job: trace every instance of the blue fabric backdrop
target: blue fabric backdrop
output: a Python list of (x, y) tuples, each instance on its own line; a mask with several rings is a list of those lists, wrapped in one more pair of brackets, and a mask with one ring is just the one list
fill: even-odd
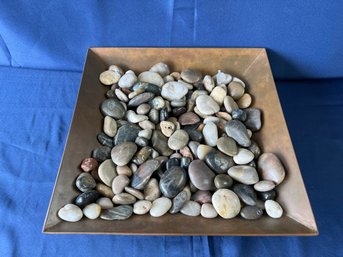
[[(85, 1), (80, 2), (62, 1), (17, 1), (0, 1), (0, 66), (0, 128), (0, 256), (188, 256), (343, 256), (343, 217), (341, 185), (343, 178), (341, 165), (343, 149), (343, 79), (326, 79), (343, 77), (343, 30), (342, 1), (270, 1), (263, 3), (259, 1), (179, 1)], [(308, 238), (290, 237), (263, 238), (259, 237), (158, 237), (122, 236), (46, 235), (41, 233), (42, 227), (70, 123), (80, 80), (82, 67), (87, 48), (93, 46), (116, 46), (235, 46), (268, 47), (274, 74), (278, 79), (303, 79), (301, 80), (277, 81), (278, 90), (298, 159), (320, 231), (320, 236)], [(315, 77), (317, 80), (302, 80)]]

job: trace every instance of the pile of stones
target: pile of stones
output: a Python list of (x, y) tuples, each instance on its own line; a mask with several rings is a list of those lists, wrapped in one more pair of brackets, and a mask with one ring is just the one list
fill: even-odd
[(124, 71), (116, 65), (111, 65), (108, 70), (101, 73), (99, 79), (102, 84), (110, 87), (106, 94), (106, 98), (100, 105), (100, 110), (104, 117), (103, 130), (96, 136), (101, 146), (92, 151), (92, 156), (83, 160), (81, 164), (82, 173), (76, 178), (75, 185), (80, 192), (73, 204), (67, 204), (58, 211), (58, 216), (65, 221), (76, 222), (84, 216), (89, 219), (120, 220), (128, 219), (132, 214), (141, 215), (149, 213), (152, 217), (159, 217), (167, 213), (212, 218), (219, 216), (225, 219), (235, 218), (238, 214), (245, 219), (258, 219), (265, 213), (272, 218), (280, 218), (283, 214), (283, 209), (277, 201), (275, 187), (285, 179), (285, 170), (278, 157), (272, 153), (262, 153), (257, 143), (252, 138), (252, 134), (262, 128), (261, 109), (251, 108), (252, 96), (246, 92), (246, 85), (242, 80), (219, 70), (217, 74), (203, 76), (198, 70), (188, 69), (178, 72), (171, 72), (166, 64), (160, 62), (137, 76), (133, 70)]

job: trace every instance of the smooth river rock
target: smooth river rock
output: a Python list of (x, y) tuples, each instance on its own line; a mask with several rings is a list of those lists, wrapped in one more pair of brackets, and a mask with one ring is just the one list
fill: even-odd
[(210, 191), (199, 190), (195, 192), (191, 197), (192, 200), (197, 202), (201, 204), (207, 203), (211, 202), (212, 194)]
[(143, 215), (149, 212), (152, 206), (152, 203), (149, 201), (145, 200), (141, 200), (134, 203), (133, 208), (133, 212), (138, 215)]
[(213, 194), (212, 199), (212, 204), (216, 211), (222, 218), (227, 219), (233, 218), (239, 214), (241, 207), (240, 201), (237, 195), (232, 191), (228, 189), (219, 189)]
[(98, 167), (98, 161), (93, 158), (85, 158), (82, 162), (80, 166), (82, 170), (86, 172), (90, 172), (91, 171), (97, 167)]
[(194, 186), (200, 190), (211, 190), (215, 189), (214, 183), (214, 179), (215, 175), (207, 165), (201, 160), (193, 160), (189, 166), (188, 171), (189, 177)]
[(226, 188), (230, 188), (232, 186), (233, 182), (232, 178), (229, 175), (225, 174), (219, 174), (215, 177), (214, 182), (215, 186), (217, 189)]
[(112, 182), (112, 190), (114, 194), (120, 194), (124, 189), (128, 184), (129, 186), (130, 180), (127, 176), (123, 175), (119, 175), (115, 177)]
[(169, 101), (178, 100), (182, 98), (187, 94), (188, 90), (188, 88), (183, 84), (179, 82), (172, 81), (170, 82), (165, 83), (162, 88), (161, 94), (163, 98), (169, 100)]
[(172, 204), (171, 200), (170, 199), (165, 197), (161, 197), (153, 201), (152, 206), (150, 210), (150, 215), (153, 217), (160, 217), (167, 213), (170, 208), (171, 208)]
[(154, 65), (150, 68), (150, 72), (151, 71), (158, 73), (160, 76), (164, 77), (168, 75), (169, 73), (170, 75), (170, 70), (167, 64), (161, 62), (159, 63), (158, 63)]
[(154, 94), (150, 92), (145, 92), (143, 93), (138, 95), (134, 97), (128, 102), (128, 106), (131, 107), (136, 107), (144, 103), (148, 102), (152, 99), (154, 98), (155, 94)]
[(216, 113), (219, 112), (220, 108), (218, 104), (213, 100), (213, 98), (207, 95), (199, 95), (196, 99), (196, 105), (198, 109), (202, 114), (207, 115), (211, 115)]
[(179, 212), (185, 203), (189, 200), (188, 197), (188, 193), (184, 190), (183, 190), (173, 198), (171, 210), (170, 208), (169, 212), (173, 214)]
[(116, 119), (121, 119), (123, 118), (125, 114), (125, 110), (122, 104), (117, 100), (113, 98), (109, 98), (111, 99), (107, 99), (102, 102), (100, 107), (101, 111), (104, 116), (108, 116), (112, 117)]
[(206, 204), (202, 204), (201, 209), (201, 216), (205, 218), (214, 218), (218, 216), (218, 214), (212, 204), (208, 203), (204, 203)]
[(75, 200), (75, 205), (80, 206), (78, 207), (83, 208), (87, 205), (96, 202), (101, 196), (102, 195), (98, 192), (94, 190), (90, 190), (90, 191), (85, 192), (79, 195)]
[(265, 208), (267, 215), (273, 218), (280, 218), (283, 214), (283, 210), (280, 204), (277, 202), (273, 200), (269, 200), (265, 201)]
[(94, 203), (87, 205), (83, 210), (83, 214), (89, 219), (95, 219), (99, 217), (101, 212), (101, 207), (100, 205), (96, 203)]
[(276, 197), (276, 191), (274, 190), (269, 190), (271, 191), (262, 192), (258, 192), (258, 197), (264, 201), (269, 200), (274, 200)]
[(254, 189), (259, 192), (264, 192), (272, 190), (275, 188), (275, 183), (271, 181), (266, 180), (262, 180), (260, 181), (254, 185)]
[(164, 83), (163, 79), (160, 74), (157, 73), (152, 71), (145, 71), (141, 73), (140, 73), (138, 77), (138, 79), (139, 81), (148, 83), (153, 84), (158, 86), (162, 86)]
[(136, 152), (137, 150), (137, 146), (135, 143), (131, 142), (126, 142), (119, 144), (114, 147), (111, 152), (111, 156), (112, 160), (115, 164), (119, 166), (123, 166), (129, 163), (132, 158)]
[(187, 177), (186, 173), (182, 168), (175, 166), (174, 166), (165, 171), (165, 172), (162, 176), (159, 184), (161, 193), (166, 197), (171, 198), (175, 197), (184, 187), (185, 186), (187, 181)]
[(187, 201), (183, 206), (180, 211), (183, 214), (189, 216), (199, 216), (200, 214), (201, 209), (201, 205), (197, 202), (193, 201)]
[(161, 193), (159, 187), (159, 183), (156, 178), (151, 178), (148, 182), (144, 188), (144, 194), (145, 200), (152, 201), (160, 197)]
[(128, 88), (132, 87), (137, 80), (137, 77), (133, 71), (129, 70), (121, 77), (118, 83), (119, 87), (124, 88)]
[(212, 150), (206, 155), (205, 159), (206, 163), (211, 169), (217, 173), (227, 173), (227, 172), (234, 164), (232, 157), (226, 155), (216, 150)]
[(185, 81), (192, 84), (197, 82), (202, 78), (202, 74), (198, 71), (193, 69), (186, 69), (181, 72), (181, 78)]
[(79, 221), (83, 217), (83, 213), (81, 209), (76, 205), (72, 204), (67, 204), (58, 211), (58, 215), (62, 220), (70, 222), (75, 222)]
[(111, 117), (109, 116), (105, 116), (104, 121), (103, 127), (104, 133), (110, 137), (114, 137), (117, 131), (117, 124), (115, 120)]
[(98, 175), (101, 180), (105, 185), (110, 186), (112, 185), (112, 181), (117, 175), (115, 164), (113, 163), (112, 159), (108, 159), (101, 163), (98, 169)]
[(240, 214), (244, 219), (253, 220), (260, 218), (263, 214), (263, 210), (260, 208), (256, 206), (246, 206), (241, 209)]
[(218, 138), (218, 130), (216, 125), (212, 122), (208, 122), (204, 127), (202, 132), (204, 137), (205, 143), (208, 145), (213, 147), (216, 146)]
[(182, 126), (187, 125), (192, 125), (198, 123), (200, 120), (199, 116), (194, 113), (195, 112), (188, 112), (184, 113), (180, 116), (178, 120)]
[(83, 172), (77, 177), (76, 182), (76, 186), (81, 192), (85, 192), (90, 190), (96, 187), (96, 183), (94, 179), (90, 173)]
[(188, 133), (184, 130), (178, 129), (180, 130), (177, 130), (169, 137), (168, 142), (168, 147), (173, 150), (179, 150), (184, 147), (188, 144), (189, 138)]
[(254, 154), (250, 151), (246, 149), (242, 148), (240, 148), (235, 156), (233, 156), (233, 160), (236, 164), (240, 165), (247, 164), (253, 160), (254, 158)]
[(98, 142), (102, 145), (107, 146), (111, 148), (114, 146), (113, 138), (109, 137), (109, 136), (102, 132), (101, 132), (97, 134), (97, 138)]
[(233, 156), (237, 154), (238, 150), (237, 144), (236, 144), (235, 140), (229, 137), (220, 137), (217, 141), (217, 146), (218, 150), (225, 154), (229, 156)]
[(268, 180), (273, 182), (277, 185), (279, 185), (284, 180), (285, 176), (285, 170), (281, 162), (277, 156), (275, 154), (271, 153), (263, 153), (259, 158), (257, 163), (259, 172), (260, 175), (263, 180)]
[(99, 198), (96, 202), (101, 208), (101, 209), (105, 210), (106, 209), (110, 209), (114, 207), (113, 203), (111, 199), (107, 197), (101, 197), (103, 198)]
[(147, 161), (141, 165), (140, 165), (138, 169), (134, 174), (131, 181), (131, 186), (136, 189), (140, 190), (144, 189), (145, 186), (148, 182), (150, 178), (154, 171), (155, 171), (159, 168), (160, 164), (161, 163), (157, 160), (153, 159)]
[(162, 155), (164, 156), (168, 156), (172, 154), (173, 153), (172, 149), (169, 148), (168, 143), (168, 138), (162, 134), (162, 132), (158, 130), (154, 130), (151, 139), (152, 147)]
[(233, 190), (244, 203), (248, 205), (252, 206), (256, 205), (257, 201), (257, 197), (256, 193), (252, 187), (247, 185), (240, 184), (236, 184), (235, 186), (234, 184)]
[(118, 129), (114, 140), (114, 144), (116, 145), (120, 144), (124, 142), (134, 142), (136, 139), (140, 130), (140, 129), (137, 125), (129, 123), (126, 123)]
[(116, 204), (120, 204), (118, 205), (125, 204), (134, 204), (136, 202), (136, 198), (132, 195), (128, 193), (118, 193), (120, 194), (116, 194), (112, 199), (113, 203)]
[(106, 160), (107, 159), (111, 158), (111, 148), (107, 146), (102, 146), (93, 150), (92, 154), (92, 158), (96, 159), (97, 162), (102, 162)]
[(225, 131), (228, 136), (232, 138), (239, 144), (244, 147), (249, 147), (251, 143), (247, 130), (243, 123), (237, 120), (229, 120), (225, 125)]
[(247, 185), (251, 185), (256, 183), (260, 180), (259, 179), (257, 172), (255, 168), (247, 165), (237, 165), (239, 166), (235, 166), (231, 167), (228, 171), (228, 174), (235, 180), (239, 182)]
[(246, 127), (248, 128), (252, 131), (256, 131), (260, 130), (262, 126), (261, 115), (261, 110), (260, 110), (256, 108), (247, 108), (249, 109), (245, 109), (247, 116), (245, 123)]
[(132, 206), (128, 205), (122, 205), (109, 209), (107, 209), (102, 212), (100, 216), (101, 219), (108, 220), (125, 220), (129, 218), (132, 214), (133, 213), (133, 209)]

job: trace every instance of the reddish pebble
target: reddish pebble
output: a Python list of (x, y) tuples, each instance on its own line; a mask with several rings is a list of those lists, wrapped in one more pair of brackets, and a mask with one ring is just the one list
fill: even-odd
[(93, 158), (86, 158), (82, 161), (81, 165), (81, 169), (86, 172), (89, 172), (97, 167), (98, 167), (98, 162)]
[(192, 125), (198, 123), (200, 120), (199, 116), (192, 112), (187, 112), (183, 114), (179, 117), (179, 119), (178, 120), (181, 125)]

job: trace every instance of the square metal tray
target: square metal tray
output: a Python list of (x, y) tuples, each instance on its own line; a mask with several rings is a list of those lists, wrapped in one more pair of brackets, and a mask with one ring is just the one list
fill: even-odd
[[(62, 160), (44, 225), (43, 232), (48, 233), (103, 234), (127, 234), (164, 235), (255, 235), (265, 236), (276, 235), (317, 235), (318, 231), (295, 155), (275, 86), (266, 51), (262, 48), (92, 48), (88, 51), (77, 102)], [(286, 169), (287, 173), (285, 181), (278, 188), (278, 200), (283, 206), (285, 214), (281, 219), (274, 219), (266, 217), (254, 221), (250, 221), (239, 218), (227, 220), (221, 218), (207, 219), (200, 217), (190, 217), (179, 214), (175, 215), (167, 214), (159, 218), (154, 218), (148, 215), (139, 216), (135, 215), (124, 221), (89, 220), (85, 218), (78, 222), (71, 223), (60, 220), (57, 215), (58, 210), (67, 203), (71, 203), (78, 194), (74, 186), (75, 179), (80, 172), (79, 164), (85, 157), (89, 157), (93, 149), (99, 146), (95, 135), (102, 130), (102, 122), (103, 118), (99, 110), (99, 105), (105, 98), (105, 93), (109, 88), (100, 84), (98, 77), (111, 64), (116, 64), (125, 69), (129, 68), (138, 73), (149, 69), (152, 65), (161, 61), (167, 63), (173, 71), (180, 71), (186, 68), (192, 68), (200, 70), (204, 74), (215, 74), (219, 69), (241, 78), (246, 82), (249, 91), (253, 96), (253, 105), (263, 110), (263, 127), (259, 132), (254, 134), (254, 138), (259, 144), (264, 152), (272, 152), (278, 154)]]

